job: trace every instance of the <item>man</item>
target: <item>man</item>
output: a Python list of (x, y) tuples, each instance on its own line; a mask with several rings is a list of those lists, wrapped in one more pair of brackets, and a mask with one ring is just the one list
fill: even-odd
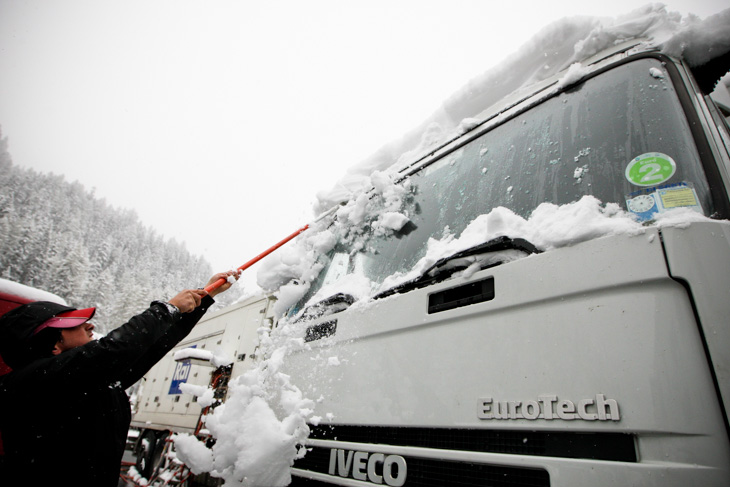
[(228, 289), (240, 273), (231, 271), (214, 275), (208, 284), (223, 278), (227, 282), (209, 293), (202, 290), (184, 290), (167, 302), (156, 301), (145, 311), (99, 340), (92, 340), (94, 308), (76, 309), (49, 302), (29, 303), (0, 316), (0, 354), (13, 371), (0, 378), (0, 426), (5, 452), (4, 466), (0, 471), (0, 485), (47, 486), (66, 483), (75, 486), (112, 487), (118, 484), (121, 460), (131, 419), (129, 399), (124, 391), (137, 381), (170, 350), (188, 334), (214, 301), (213, 296)]

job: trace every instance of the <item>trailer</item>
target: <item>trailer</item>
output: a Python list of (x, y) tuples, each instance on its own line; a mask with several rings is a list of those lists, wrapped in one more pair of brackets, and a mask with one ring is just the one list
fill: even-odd
[[(255, 363), (260, 328), (269, 329), (273, 326), (272, 304), (275, 300), (271, 295), (259, 294), (206, 316), (198, 323), (189, 336), (173, 349), (144, 376), (133, 398), (132, 433), (135, 438), (133, 449), (136, 454), (135, 468), (140, 475), (149, 481), (166, 469), (176, 470), (177, 465), (171, 465), (166, 455), (170, 448), (170, 436), (174, 433), (188, 433), (197, 435), (201, 438), (207, 437), (200, 417), (225, 400), (228, 380), (245, 372)], [(197, 386), (200, 390), (209, 389), (215, 395), (213, 404), (201, 406), (192, 392), (184, 393), (185, 385)]]

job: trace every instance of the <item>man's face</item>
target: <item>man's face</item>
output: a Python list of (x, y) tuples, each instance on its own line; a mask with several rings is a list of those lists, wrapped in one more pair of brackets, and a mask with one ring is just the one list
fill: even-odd
[(61, 329), (62, 338), (55, 344), (52, 354), (57, 355), (63, 352), (89, 343), (93, 338), (94, 324), (87, 322), (76, 327)]

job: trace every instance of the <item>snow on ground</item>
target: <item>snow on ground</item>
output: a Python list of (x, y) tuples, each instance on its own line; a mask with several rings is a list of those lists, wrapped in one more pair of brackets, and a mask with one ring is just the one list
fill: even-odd
[[(683, 55), (693, 64), (705, 63), (709, 54), (730, 51), (730, 10), (701, 21), (694, 16), (682, 17), (654, 3), (615, 19), (575, 18), (562, 20), (545, 28), (504, 63), (472, 81), (446, 101), (421, 127), (392, 143), (362, 163), (352, 167), (336, 187), (319, 194), (319, 210), (326, 210), (342, 201), (348, 201), (337, 210), (337, 222), (329, 229), (330, 221), (318, 222), (289, 246), (263, 261), (258, 274), (258, 285), (277, 294), (277, 317), (305, 295), (322, 266), (318, 259), (336, 246), (338, 239), (354, 246), (368, 245), (361, 223), (375, 220), (374, 231), (384, 234), (398, 230), (409, 221), (409, 215), (401, 210), (408, 183), (397, 183), (396, 171), (456, 133), (464, 133), (477, 123), (473, 117), (510, 93), (546, 79), (568, 68), (560, 83), (568, 84), (580, 79), (588, 71), (580, 62), (598, 51), (632, 38), (642, 38), (645, 46), (655, 46), (674, 56)], [(175, 444), (179, 457), (196, 472), (209, 472), (225, 480), (225, 486), (284, 486), (290, 482), (289, 466), (306, 452), (297, 446), (309, 435), (308, 423), (317, 424), (324, 419), (313, 416), (314, 402), (304, 396), (299, 388), (280, 370), (286, 355), (305, 346), (301, 334), (288, 319), (282, 319), (274, 330), (259, 330), (263, 358), (254, 369), (231, 381), (229, 399), (206, 418), (206, 427), (217, 440), (211, 450), (190, 435), (176, 435)], [(391, 276), (375, 290), (363, 275), (341, 273), (342, 280), (332, 279), (313, 300), (330, 295), (336, 289), (344, 290), (366, 304), (373, 293), (419, 275), (443, 257), (498, 236), (523, 237), (544, 251), (616, 234), (640, 235), (647, 229), (613, 202), (602, 202), (587, 196), (568, 205), (540, 204), (526, 220), (506, 208), (497, 208), (475, 219), (458, 237), (446, 231), (441, 239), (431, 239), (425, 256), (407, 273)], [(691, 210), (674, 210), (658, 216), (655, 225), (683, 227), (707, 218)], [(497, 256), (501, 261), (526, 257), (518, 251)], [(327, 359), (331, 366), (340, 364), (338, 357)], [(495, 258), (495, 256), (475, 256), (474, 260)], [(375, 198), (367, 193), (373, 187)]]

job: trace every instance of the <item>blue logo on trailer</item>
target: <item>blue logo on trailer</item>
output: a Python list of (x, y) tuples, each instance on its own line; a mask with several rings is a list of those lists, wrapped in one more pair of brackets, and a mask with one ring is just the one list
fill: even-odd
[[(183, 394), (179, 387), (181, 383), (186, 383), (191, 371), (191, 361), (187, 359), (177, 363), (172, 379), (170, 389), (168, 394), (173, 395), (178, 395)], [(195, 345), (189, 348), (194, 348), (197, 346)]]

